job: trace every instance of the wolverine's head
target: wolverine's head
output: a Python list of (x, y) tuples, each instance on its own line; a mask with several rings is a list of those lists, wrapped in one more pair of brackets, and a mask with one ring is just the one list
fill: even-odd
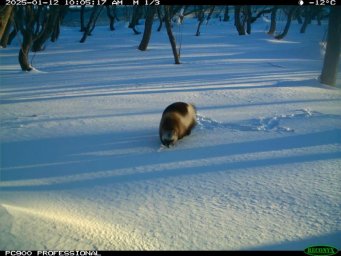
[(178, 139), (178, 132), (177, 122), (175, 119), (171, 118), (165, 118), (160, 133), (161, 140), (162, 144), (168, 147), (171, 145), (173, 145)]
[(167, 130), (162, 132), (162, 136), (161, 140), (164, 145), (168, 147), (171, 145), (173, 145), (178, 139), (177, 132), (174, 130)]

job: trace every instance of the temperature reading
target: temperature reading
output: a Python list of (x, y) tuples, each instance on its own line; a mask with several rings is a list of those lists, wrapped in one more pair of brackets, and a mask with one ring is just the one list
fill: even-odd
[(331, 5), (336, 5), (336, 0), (317, 0), (313, 1), (310, 1), (309, 4), (320, 5), (318, 6)]

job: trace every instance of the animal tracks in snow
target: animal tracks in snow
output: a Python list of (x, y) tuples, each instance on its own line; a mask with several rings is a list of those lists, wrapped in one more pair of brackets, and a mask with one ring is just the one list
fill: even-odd
[(266, 131), (289, 132), (293, 132), (296, 130), (293, 128), (284, 126), (282, 123), (287, 120), (300, 119), (310, 118), (314, 116), (323, 116), (324, 114), (305, 108), (307, 109), (303, 109), (297, 110), (290, 114), (277, 115), (270, 117), (261, 117), (238, 122), (239, 123), (234, 123), (220, 122), (205, 116), (198, 114), (197, 117), (197, 127), (201, 130), (209, 130), (221, 128), (243, 131)]

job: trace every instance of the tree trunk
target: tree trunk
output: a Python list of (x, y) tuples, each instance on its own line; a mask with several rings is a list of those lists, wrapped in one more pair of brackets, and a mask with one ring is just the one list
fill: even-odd
[(285, 26), (284, 30), (281, 34), (276, 36), (275, 38), (279, 40), (283, 39), (287, 34), (289, 30), (291, 24), (292, 18), (292, 17), (294, 13), (297, 8), (296, 6), (291, 6), (293, 7), (290, 7), (288, 14), (286, 26)]
[(2, 38), (3, 34), (4, 33), (7, 26), (7, 23), (10, 22), (10, 18), (12, 14), (13, 8), (13, 6), (2, 6), (0, 10), (1, 14), (2, 13), (0, 17), (0, 39)]
[(103, 7), (103, 5), (101, 6), (94, 6), (90, 17), (87, 25), (84, 31), (83, 36), (80, 41), (80, 43), (84, 43), (86, 41), (87, 37), (87, 36), (91, 35), (91, 33), (95, 27), (96, 22)]
[(209, 20), (210, 20), (216, 6), (213, 5), (210, 10), (208, 15), (206, 19), (206, 26), (208, 24)]
[(115, 29), (114, 25), (116, 18), (116, 5), (112, 6), (112, 8), (109, 7), (111, 6), (106, 5), (107, 11), (107, 15), (109, 19), (109, 27), (111, 31), (114, 31)]
[(165, 16), (165, 23), (167, 31), (168, 36), (169, 38), (173, 53), (175, 62), (175, 64), (180, 64), (180, 58), (176, 48), (176, 41), (174, 36), (172, 32), (171, 26), (170, 11), (171, 13), (170, 8), (172, 7), (168, 6), (164, 6)]
[[(46, 13), (46, 11), (47, 7), (41, 6), (41, 5), (37, 7), (37, 11), (35, 15), (36, 17), (35, 27), (34, 34), (37, 35), (38, 35), (40, 30), (44, 30), (45, 29), (44, 25), (45, 27), (46, 20), (43, 20), (43, 22), (41, 17)], [(41, 24), (41, 20), (43, 23), (44, 24)]]
[(150, 6), (149, 5), (147, 12), (145, 23), (145, 25), (143, 37), (140, 44), (138, 48), (139, 50), (144, 51), (147, 49), (148, 45), (151, 35), (152, 31), (152, 27), (156, 10), (157, 7), (154, 5)]
[(241, 22), (240, 18), (241, 10), (241, 6), (234, 6), (235, 23), (234, 24), (237, 30), (239, 35), (245, 35), (245, 29), (242, 23)]
[(274, 6), (271, 12), (271, 21), (270, 28), (268, 32), (269, 35), (273, 35), (276, 29), (276, 19), (278, 7), (276, 6)]
[(163, 22), (163, 18), (161, 12), (161, 7), (158, 7), (157, 9), (157, 13), (159, 20), (159, 25), (157, 30), (158, 32), (161, 31), (162, 26)]
[(85, 7), (86, 6), (82, 5), (80, 11), (80, 31), (83, 32), (85, 31), (84, 18)]
[(198, 15), (198, 19), (199, 21), (196, 33), (196, 36), (199, 36), (200, 34), (200, 28), (204, 20), (204, 11), (205, 11), (203, 6), (199, 6), (200, 9)]
[(89, 34), (90, 36), (95, 28), (96, 24), (96, 23), (103, 9), (103, 5), (101, 6), (100, 7), (95, 17), (95, 18), (91, 24), (90, 31), (89, 29)]
[(23, 71), (31, 71), (32, 69), (31, 65), (29, 63), (29, 59), (28, 57), (31, 44), (32, 44), (33, 38), (32, 34), (28, 31), (27, 31), (23, 33), (23, 40), (22, 45), (19, 51), (19, 63)]
[(4, 32), (1, 38), (1, 46), (4, 48), (6, 48), (8, 44), (9, 40), (10, 32), (12, 25), (13, 15), (13, 11), (10, 17), (10, 20), (8, 21)]
[(223, 21), (225, 22), (229, 21), (230, 18), (228, 12), (229, 12), (229, 8), (228, 5), (226, 5), (224, 11), (224, 16)]
[(54, 27), (51, 37), (51, 42), (53, 42), (57, 41), (58, 38), (60, 33), (60, 20), (58, 19)]
[(321, 83), (334, 86), (336, 85), (337, 71), (338, 73), (341, 44), (341, 6), (332, 6), (331, 8), (328, 27), (327, 45), (325, 57), (321, 75)]
[(22, 35), (22, 41), (21, 46), (19, 50), (19, 54), (18, 58), (20, 66), (23, 71), (31, 71), (32, 69), (31, 65), (29, 63), (29, 57), (28, 59), (29, 51), (30, 49), (33, 41), (34, 33), (34, 25), (37, 17), (35, 15), (35, 9), (31, 6), (26, 6), (24, 7), (17, 7), (15, 10), (15, 23), (17, 27), (20, 31)]
[(136, 30), (135, 26), (138, 24), (139, 20), (141, 17), (142, 10), (142, 6), (133, 6), (133, 13), (131, 21), (128, 27), (132, 29), (133, 30), (135, 34), (141, 34), (141, 32), (137, 31), (139, 30)]
[[(298, 24), (302, 24), (303, 23), (301, 15), (301, 8), (297, 8), (297, 9), (294, 14), (294, 16), (297, 20)], [(305, 8), (304, 6), (303, 8)]]
[(42, 51), (43, 49), (43, 45), (46, 41), (52, 34), (54, 30), (58, 20), (60, 8), (59, 6), (50, 6), (50, 12), (43, 31), (42, 31), (34, 42), (32, 46), (32, 51), (35, 52)]
[(322, 12), (323, 8), (322, 10), (323, 7), (319, 7), (321, 6), (317, 7), (318, 9), (316, 15), (317, 23), (320, 27), (321, 25), (322, 16)]
[(66, 14), (69, 9), (69, 7), (67, 6), (61, 6), (60, 9), (57, 20), (52, 33), (51, 38), (51, 42), (56, 42), (60, 34), (60, 26)]
[(246, 21), (247, 25), (246, 32), (247, 34), (251, 34), (251, 25), (252, 17), (251, 6), (249, 5), (245, 7), (246, 9)]
[(17, 29), (15, 28), (14, 28), (9, 35), (9, 38), (7, 43), (9, 44), (7, 45), (10, 45), (15, 37), (16, 37), (17, 33)]
[(300, 33), (305, 33), (307, 27), (311, 22), (312, 17), (313, 13), (312, 14), (313, 10), (309, 7), (311, 6), (307, 6), (305, 12), (305, 18), (302, 26), (300, 30)]
[(51, 34), (56, 25), (62, 18), (62, 16), (59, 16), (59, 11), (63, 10), (61, 13), (69, 7), (51, 6), (50, 5), (49, 9), (45, 8), (38, 8), (28, 5), (26, 6), (17, 6), (14, 10), (14, 21), (16, 30), (20, 31), (22, 36), (22, 40), (19, 51), (18, 60), (22, 70), (25, 71), (30, 71), (33, 69), (29, 62), (29, 52), (33, 43), (38, 41), (37, 49), (41, 49), (41, 43), (45, 41)]

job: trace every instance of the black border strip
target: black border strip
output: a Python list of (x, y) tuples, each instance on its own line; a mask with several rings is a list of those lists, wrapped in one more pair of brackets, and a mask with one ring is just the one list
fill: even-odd
[(272, 1), (264, 0), (204, 0), (142, 0), (0, 0), (0, 5), (13, 5), (17, 6), (24, 5), (86, 5), (298, 5), (296, 6), (303, 5), (305, 6), (310, 5), (315, 5), (318, 3), (322, 6), (341, 5), (341, 0), (274, 0)]
[[(14, 250), (16, 251), (0, 251), (0, 256), (43, 256), (41, 255), (50, 256), (75, 256), (96, 255), (100, 256), (113, 255), (128, 255), (126, 254), (147, 255), (149, 254), (158, 255), (172, 254), (175, 253), (177, 254), (182, 253), (194, 254), (213, 255), (225, 255), (223, 256), (232, 255), (248, 255), (266, 255), (264, 256), (276, 255), (307, 256), (303, 251), (71, 251), (59, 250), (48, 251), (50, 250), (43, 251), (39, 251), (39, 255), (37, 250), (21, 251)], [(86, 253), (91, 252), (91, 255)]]

